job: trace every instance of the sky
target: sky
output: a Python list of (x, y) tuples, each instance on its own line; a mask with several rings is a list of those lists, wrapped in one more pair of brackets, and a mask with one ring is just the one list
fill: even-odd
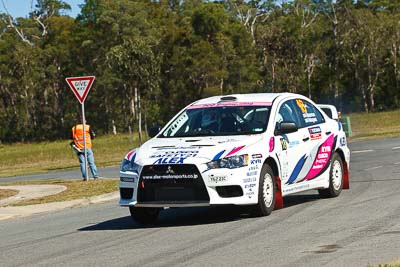
[[(27, 17), (29, 13), (34, 7), (37, 1), (33, 0), (33, 4), (32, 5), (32, 0), (3, 0), (4, 3), (7, 9), (11, 16), (15, 17), (13, 18), (20, 17)], [(80, 10), (79, 5), (83, 4), (85, 0), (62, 0), (67, 3), (71, 6), (71, 11), (66, 12), (66, 15), (70, 16), (75, 18), (80, 12)], [(0, 0), (0, 11), (1, 13), (5, 13), (5, 12), (4, 8)]]

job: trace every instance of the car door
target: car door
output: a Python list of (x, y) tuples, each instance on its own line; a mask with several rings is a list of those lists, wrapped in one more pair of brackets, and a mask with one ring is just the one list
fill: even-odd
[(300, 124), (299, 115), (296, 109), (294, 100), (287, 100), (281, 104), (276, 115), (275, 122), (275, 128), (280, 127), (277, 125), (283, 121), (287, 121), (295, 122), (299, 129), (295, 132), (284, 134), (278, 134), (274, 137), (279, 140), (280, 146), (278, 145), (276, 150), (276, 154), (279, 161), (281, 172), (281, 179), (284, 192), (286, 187), (292, 184), (296, 181), (297, 177), (301, 170), (306, 159), (307, 143), (309, 136), (307, 129), (303, 128), (300, 128)]
[(336, 141), (332, 129), (330, 129), (320, 111), (309, 101), (302, 99), (295, 99), (295, 109), (299, 115), (300, 127), (305, 134), (303, 140), (305, 144), (306, 154), (303, 166), (297, 176), (294, 182), (298, 183), (300, 182), (311, 181), (315, 179), (328, 167), (331, 154)]

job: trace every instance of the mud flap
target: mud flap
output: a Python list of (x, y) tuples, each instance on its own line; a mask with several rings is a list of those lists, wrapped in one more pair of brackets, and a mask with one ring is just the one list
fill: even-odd
[(277, 189), (275, 193), (275, 202), (274, 209), (280, 209), (284, 207), (283, 202), (283, 200), (281, 188), (281, 181), (279, 177), (280, 176), (275, 176), (275, 181), (277, 188), (275, 189)]
[(344, 175), (343, 180), (343, 189), (349, 189), (349, 171), (347, 163), (344, 160), (343, 162)]

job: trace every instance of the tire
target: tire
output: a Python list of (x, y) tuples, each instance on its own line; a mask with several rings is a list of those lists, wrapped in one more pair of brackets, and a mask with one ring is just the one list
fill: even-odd
[(332, 157), (329, 175), (329, 188), (325, 189), (319, 189), (318, 191), (321, 197), (326, 198), (330, 198), (339, 196), (342, 190), (343, 186), (344, 178), (344, 174), (343, 163), (341, 158), (339, 154), (335, 152)]
[(135, 207), (131, 206), (129, 208), (132, 219), (137, 222), (144, 225), (146, 224), (150, 224), (154, 223), (157, 220), (160, 210), (159, 208)]
[(274, 177), (273, 171), (269, 165), (265, 164), (262, 168), (259, 181), (258, 200), (258, 204), (253, 206), (253, 214), (258, 217), (263, 216), (267, 216), (271, 214), (274, 208), (276, 197), (276, 183)]

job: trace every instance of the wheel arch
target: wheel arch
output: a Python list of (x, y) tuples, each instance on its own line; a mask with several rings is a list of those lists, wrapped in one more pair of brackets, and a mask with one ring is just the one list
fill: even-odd
[(343, 150), (342, 150), (339, 148), (334, 152), (338, 153), (342, 160), (344, 172), (343, 183), (343, 189), (349, 189), (349, 171), (348, 164), (347, 164)]
[(275, 199), (276, 197), (274, 209), (279, 209), (283, 208), (283, 201), (281, 184), (281, 180), (279, 174), (279, 170), (277, 162), (272, 157), (268, 157), (264, 162), (264, 164), (266, 164), (270, 166), (273, 172), (276, 186)]

